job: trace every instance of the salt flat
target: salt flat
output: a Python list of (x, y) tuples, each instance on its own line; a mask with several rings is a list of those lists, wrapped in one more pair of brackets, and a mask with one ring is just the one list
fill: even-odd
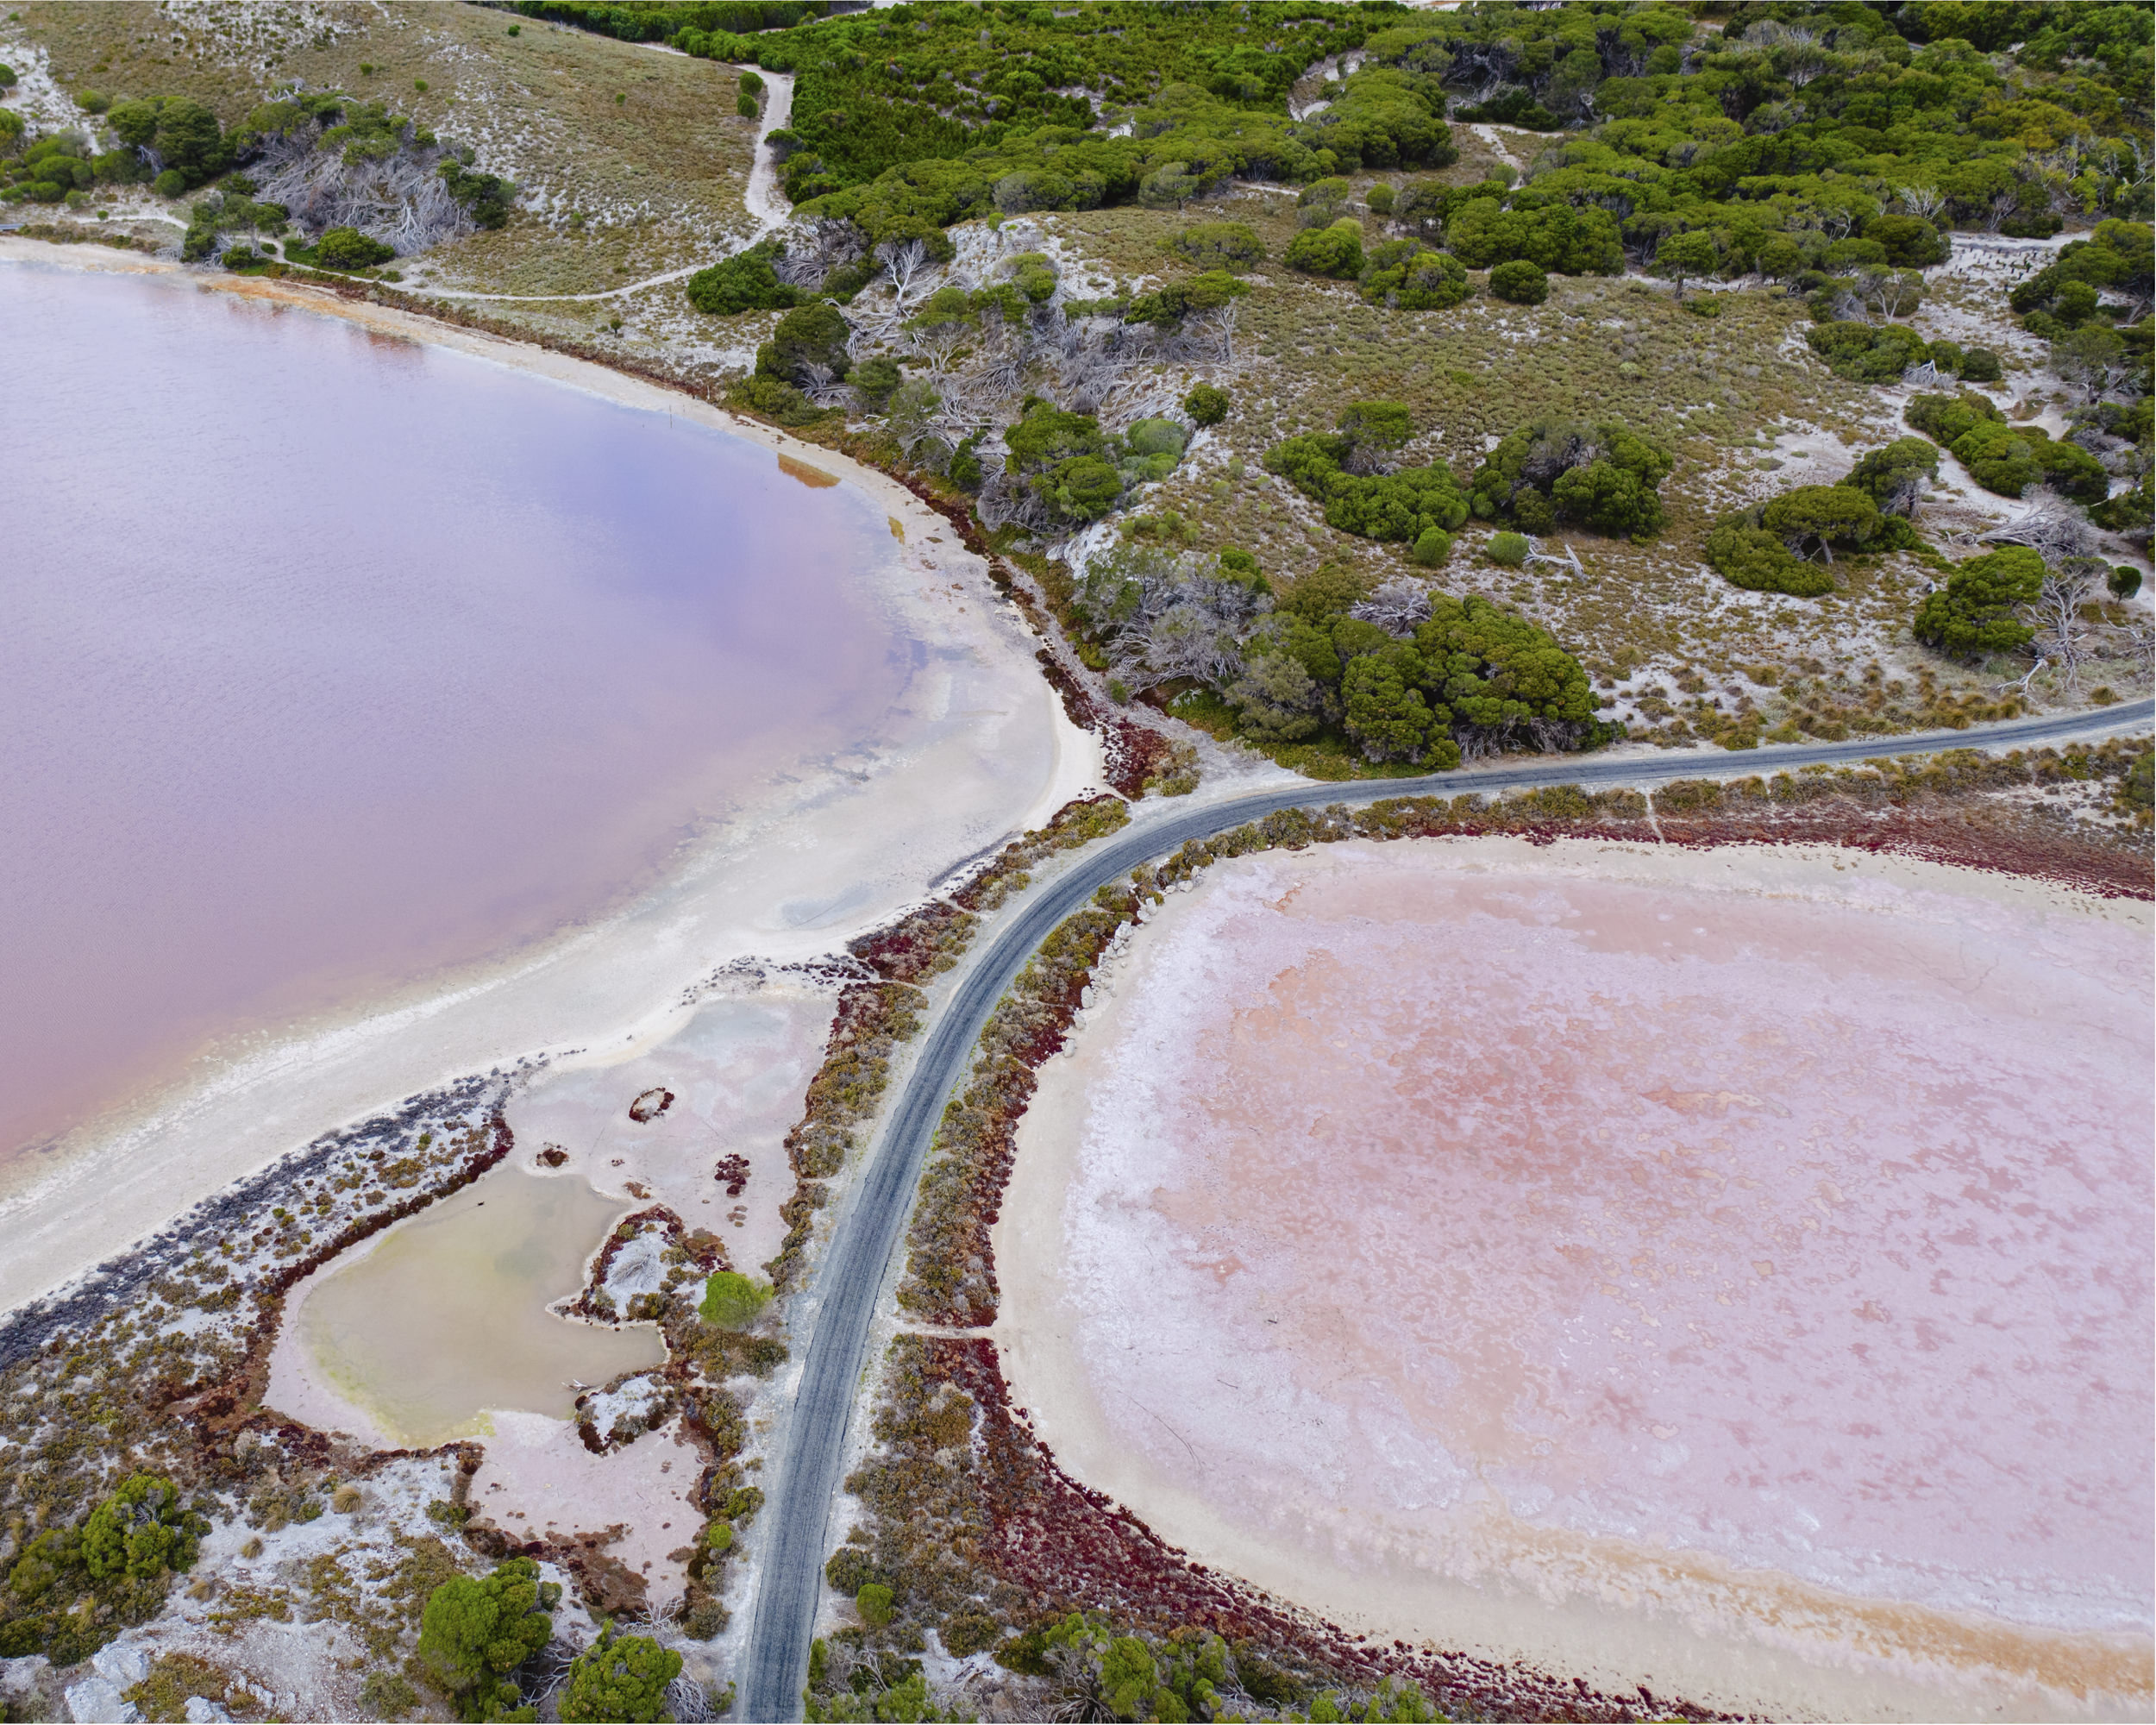
[(2150, 1165), (2150, 911), (2010, 879), (1849, 853), (1733, 848), (1699, 852), (1483, 840), (1338, 847), (1222, 863), (1135, 936), (1068, 1058), (1044, 1071), (997, 1239), (1007, 1376), (1062, 1461), (1194, 1554), (1360, 1629), (1727, 1706), (1848, 1716), (2106, 1716), (2147, 1706), (2149, 1689)]

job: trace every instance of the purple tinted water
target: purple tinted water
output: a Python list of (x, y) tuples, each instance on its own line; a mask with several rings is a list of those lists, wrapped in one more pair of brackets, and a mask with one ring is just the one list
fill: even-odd
[(807, 489), (750, 443), (446, 351), (372, 336), (335, 319), (153, 281), (0, 265), (0, 1157), (17, 1152), (165, 1076), (218, 1038), (279, 1025), (498, 953), (588, 916), (654, 877), (695, 825), (774, 769), (868, 734), (903, 682), (906, 654), (860, 577), (891, 554), (883, 518), (852, 488)]

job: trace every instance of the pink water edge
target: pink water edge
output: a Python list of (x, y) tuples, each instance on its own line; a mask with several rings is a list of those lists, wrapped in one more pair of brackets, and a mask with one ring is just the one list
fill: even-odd
[(1419, 1571), (1558, 1598), (1625, 1596), (1628, 1565), (1796, 1584), (1809, 1633), (1833, 1596), (1908, 1644), (1936, 1615), (2140, 1640), (2152, 1623), (2151, 953), (2147, 931), (2036, 893), (1973, 894), (1818, 868), (1827, 886), (1800, 891), (1466, 866), (1458, 850), (1434, 844), (1240, 861), (1170, 911), (1119, 979), (1064, 1214), (1065, 1292), (1108, 1434), (1241, 1533), (1370, 1575)]

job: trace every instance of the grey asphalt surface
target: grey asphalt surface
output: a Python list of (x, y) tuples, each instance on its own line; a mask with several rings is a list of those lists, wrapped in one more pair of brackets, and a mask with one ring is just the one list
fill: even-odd
[(1130, 831), (1098, 848), (1048, 885), (975, 962), (931, 1026), (920, 1055), (812, 1286), (818, 1303), (786, 1441), (757, 1534), (763, 1550), (737, 1717), (755, 1722), (799, 1720), (847, 1431), (864, 1375), (866, 1345), (881, 1289), (901, 1239), (932, 1132), (993, 1007), (1041, 940), (1101, 886), (1181, 846), (1285, 808), (1365, 804), (1388, 798), (1567, 784), (1642, 787), (1683, 777), (1738, 778), (1817, 764), (1844, 765), (1883, 756), (2037, 745), (2071, 737), (2120, 734), (2149, 726), (2156, 702), (2143, 700), (2080, 714), (2007, 721), (1951, 731), (1702, 756), (1532, 757), (1411, 779), (1296, 785), (1196, 808)]

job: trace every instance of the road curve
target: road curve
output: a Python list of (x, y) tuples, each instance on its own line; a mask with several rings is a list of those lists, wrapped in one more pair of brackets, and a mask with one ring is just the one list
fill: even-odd
[(1288, 807), (1369, 803), (1387, 798), (1553, 785), (1644, 786), (1683, 777), (1740, 777), (1806, 766), (1850, 764), (1885, 756), (2037, 744), (2077, 736), (2116, 735), (2149, 725), (2156, 702), (2143, 700), (2087, 713), (2000, 722), (1958, 731), (1774, 747), (1712, 756), (1533, 757), (1411, 779), (1304, 784), (1245, 796), (1150, 821), (1084, 855), (1030, 902), (972, 965), (930, 1027), (926, 1042), (812, 1284), (816, 1305), (792, 1415), (763, 1518), (761, 1568), (741, 1685), (743, 1720), (798, 1720), (834, 1501), (851, 1412), (863, 1379), (867, 1339), (881, 1286), (900, 1239), (932, 1132), (991, 1010), (1040, 941), (1102, 885), (1180, 847)]

